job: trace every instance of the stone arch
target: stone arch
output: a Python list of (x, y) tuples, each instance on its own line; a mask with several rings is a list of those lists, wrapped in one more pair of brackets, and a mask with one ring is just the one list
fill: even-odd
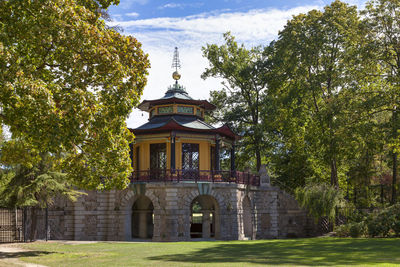
[(126, 194), (122, 199), (120, 206), (120, 222), (122, 222), (121, 228), (123, 233), (122, 239), (127, 241), (132, 240), (132, 208), (137, 199), (141, 196), (145, 196), (145, 197), (149, 198), (153, 206), (154, 213), (157, 213), (160, 209), (158, 198), (150, 190), (146, 190), (145, 194), (136, 194), (131, 190), (127, 190)]
[(220, 204), (216, 198), (211, 195), (198, 194), (192, 198), (189, 208), (190, 210), (190, 238), (213, 238), (220, 239), (220, 212), (221, 214)]
[(152, 201), (147, 196), (143, 195), (139, 195), (134, 203), (132, 207), (131, 228), (131, 238), (140, 238), (145, 239), (153, 237), (153, 231), (154, 227), (153, 216), (154, 207)]
[[(124, 197), (123, 198), (120, 205), (121, 209), (122, 210), (126, 210), (130, 208), (136, 200), (137, 197), (141, 195), (137, 194), (135, 194), (132, 190), (128, 190)], [(154, 209), (160, 209), (160, 207), (158, 199), (154, 194), (152, 191), (148, 190), (147, 189), (144, 195), (149, 198), (152, 202), (154, 206)]]

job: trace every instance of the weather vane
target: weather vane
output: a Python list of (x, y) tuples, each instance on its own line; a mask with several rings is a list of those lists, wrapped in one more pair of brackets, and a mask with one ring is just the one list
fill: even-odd
[(178, 81), (181, 77), (181, 76), (178, 71), (178, 68), (181, 68), (181, 64), (180, 64), (178, 48), (176, 47), (175, 47), (173, 59), (172, 66), (173, 70), (174, 68), (175, 70), (172, 75), (173, 78), (176, 82), (177, 85)]

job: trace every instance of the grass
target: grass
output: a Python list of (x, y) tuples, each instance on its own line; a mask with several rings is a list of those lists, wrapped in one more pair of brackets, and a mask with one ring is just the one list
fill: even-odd
[(23, 261), (51, 266), (182, 266), (239, 266), (262, 265), (293, 265), (297, 266), (312, 265), (326, 266), (351, 265), (400, 265), (400, 239), (361, 239), (339, 238), (311, 238), (309, 239), (296, 239), (274, 240), (244, 241), (189, 242), (167, 243), (107, 243), (103, 242), (97, 243), (73, 245), (60, 242), (52, 242), (48, 243), (42, 242), (21, 245), (25, 248), (32, 250), (31, 255), (20, 255)]

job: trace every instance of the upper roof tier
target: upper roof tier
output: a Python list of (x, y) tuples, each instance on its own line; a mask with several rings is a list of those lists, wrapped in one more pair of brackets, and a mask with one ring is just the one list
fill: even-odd
[(130, 129), (135, 135), (140, 134), (152, 134), (157, 132), (180, 131), (201, 133), (221, 135), (233, 140), (240, 138), (226, 125), (216, 128), (208, 124), (204, 121), (204, 111), (211, 111), (217, 108), (206, 100), (196, 100), (189, 96), (184, 87), (177, 82), (181, 76), (178, 71), (180, 64), (177, 47), (175, 49), (174, 58), (172, 66), (175, 70), (172, 75), (172, 78), (176, 81), (173, 85), (169, 87), (165, 94), (162, 98), (154, 100), (145, 100), (137, 106), (138, 108), (143, 111), (149, 112), (149, 122), (135, 129)]
[(217, 107), (206, 100), (196, 100), (189, 96), (184, 87), (176, 82), (174, 85), (170, 86), (165, 94), (162, 98), (153, 100), (145, 100), (137, 106), (140, 110), (148, 112), (153, 107), (158, 105), (171, 104), (189, 104), (198, 106), (203, 108), (208, 111), (212, 111)]

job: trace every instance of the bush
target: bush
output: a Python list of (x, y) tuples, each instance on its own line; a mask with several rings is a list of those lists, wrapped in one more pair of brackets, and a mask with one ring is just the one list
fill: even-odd
[(354, 223), (350, 223), (342, 225), (339, 226), (335, 228), (336, 236), (341, 237), (351, 237), (356, 238), (364, 236), (366, 233), (366, 226), (364, 222), (356, 222)]
[(341, 237), (346, 237), (350, 236), (350, 224), (345, 224), (335, 227), (334, 232), (335, 230), (336, 236)]
[(302, 208), (306, 208), (311, 216), (317, 221), (322, 217), (328, 217), (332, 222), (335, 218), (336, 214), (336, 210), (339, 208), (344, 208), (346, 203), (343, 194), (341, 190), (333, 186), (326, 184), (317, 184), (313, 185), (308, 185), (302, 188), (300, 187), (295, 190), (295, 195), (296, 199)]
[(364, 236), (366, 232), (366, 226), (364, 222), (358, 222), (354, 223), (350, 223), (349, 226), (349, 235), (354, 238), (356, 238)]
[(371, 237), (388, 237), (394, 233), (396, 236), (400, 236), (400, 204), (396, 204), (378, 212), (372, 213), (366, 218), (362, 213), (354, 213), (354, 215), (349, 217), (348, 218), (350, 222), (344, 225), (342, 225), (336, 228), (335, 229), (337, 236), (342, 237), (360, 237), (367, 234)]
[(390, 216), (391, 222), (391, 227), (396, 236), (400, 236), (400, 204), (396, 204), (388, 208), (387, 209), (388, 216)]
[(384, 237), (388, 236), (391, 226), (389, 218), (382, 212), (377, 214), (372, 214), (368, 219), (367, 223), (368, 229), (368, 235), (371, 237), (377, 237), (379, 236)]

